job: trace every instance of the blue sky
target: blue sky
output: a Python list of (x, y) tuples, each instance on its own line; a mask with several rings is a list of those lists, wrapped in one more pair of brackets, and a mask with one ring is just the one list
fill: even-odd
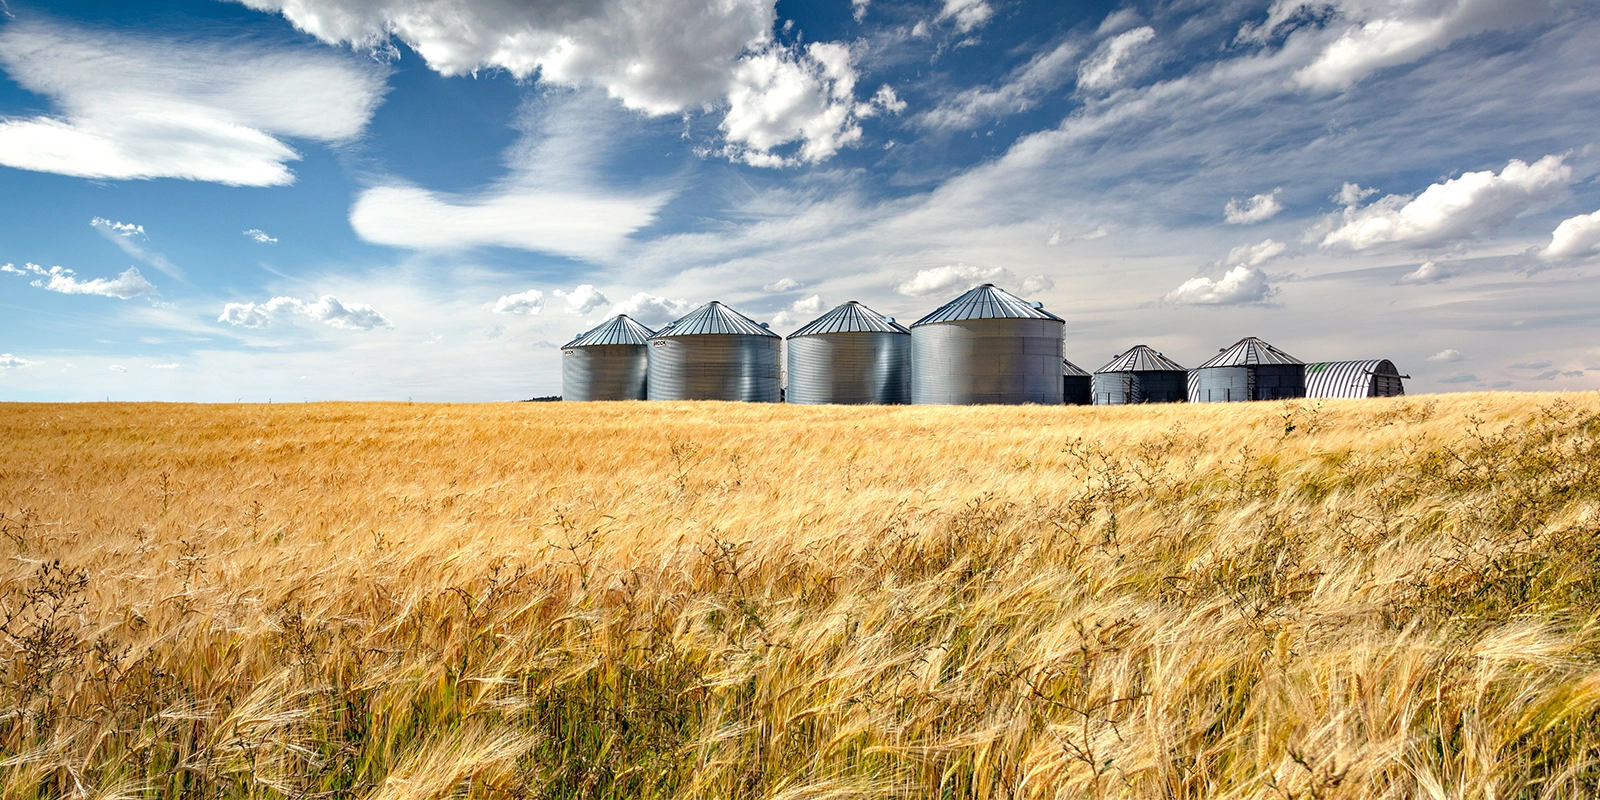
[(615, 312), (655, 326), (715, 298), (785, 333), (848, 299), (912, 321), (974, 284), (992, 281), (1067, 318), (1067, 357), (1090, 370), (1142, 342), (1191, 367), (1243, 335), (1261, 336), (1304, 360), (1389, 357), (1414, 377), (1409, 391), (1600, 389), (1600, 152), (1600, 4), (1485, 0), (1037, 3), (997, 0), (595, 0), (261, 0), (164, 3), (131, 15), (124, 4), (4, 1), (0, 51), (0, 400), (512, 399), (559, 393), (559, 344)]

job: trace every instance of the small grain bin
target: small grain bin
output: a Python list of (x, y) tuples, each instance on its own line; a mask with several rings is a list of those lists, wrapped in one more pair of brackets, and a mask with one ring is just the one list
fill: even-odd
[(910, 402), (911, 360), (910, 330), (854, 301), (837, 307), (787, 336), (787, 366), (788, 382), (786, 401), (793, 404), (902, 404)]
[(780, 402), (779, 356), (782, 338), (761, 325), (718, 302), (711, 302), (663, 328), (650, 339), (648, 350), (648, 399), (653, 400), (719, 400), (757, 402)]
[(912, 402), (918, 404), (1015, 404), (1032, 403), (1058, 405), (1062, 402), (1063, 319), (986, 283), (963, 294), (912, 325)]
[(1247, 337), (1220, 352), (1190, 372), (1188, 380), (1189, 400), (1193, 402), (1223, 402), (1304, 398), (1305, 394), (1305, 364), (1259, 338)]
[(1400, 374), (1394, 364), (1387, 359), (1362, 361), (1323, 362), (1307, 364), (1305, 368), (1306, 398), (1358, 398), (1404, 396), (1403, 379), (1410, 377)]
[(1140, 344), (1124, 352), (1096, 371), (1094, 378), (1094, 404), (1103, 405), (1184, 402), (1187, 398), (1187, 384), (1188, 370), (1150, 347)]
[(1093, 399), (1092, 376), (1086, 371), (1066, 359), (1062, 360), (1063, 405), (1090, 405)]
[(654, 332), (625, 315), (619, 315), (580, 335), (562, 347), (562, 365), (563, 399), (568, 401), (645, 400), (648, 368), (647, 343)]

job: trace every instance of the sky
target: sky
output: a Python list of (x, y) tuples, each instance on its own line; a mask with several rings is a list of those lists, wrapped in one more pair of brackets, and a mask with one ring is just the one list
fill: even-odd
[(1389, 358), (1411, 377), (1407, 391), (1600, 390), (1600, 3), (1527, 0), (1181, 0), (1139, 3), (994, 0), (173, 0), (130, 11), (126, 3), (0, 1), (0, 400), (320, 401), (328, 400), (498, 401), (560, 393), (560, 344), (617, 312), (656, 328), (713, 299), (785, 333), (851, 299), (909, 324), (977, 283), (994, 283), (1065, 318), (1067, 358), (1091, 370), (1141, 342), (1191, 368), (1243, 336), (1259, 336), (1305, 361)]

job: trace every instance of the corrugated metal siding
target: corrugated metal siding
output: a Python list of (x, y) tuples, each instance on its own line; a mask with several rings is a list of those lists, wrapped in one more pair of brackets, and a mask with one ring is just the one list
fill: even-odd
[(648, 396), (650, 400), (719, 400), (757, 402), (777, 402), (781, 399), (779, 361), (781, 339), (775, 336), (700, 334), (694, 335), (659, 336), (651, 340), (648, 349)]
[(1097, 405), (1109, 405), (1184, 402), (1187, 398), (1187, 372), (1169, 371), (1108, 371), (1094, 374), (1093, 402)]
[(1213, 367), (1226, 367), (1264, 365), (1304, 365), (1301, 361), (1270, 344), (1256, 337), (1245, 337), (1195, 368), (1202, 369)]
[(987, 318), (925, 324), (920, 322), (912, 327), (912, 402), (919, 404), (1011, 404), (1034, 403), (1054, 405), (1062, 404), (1062, 321), (1052, 318)]
[(965, 293), (914, 323), (913, 328), (921, 325), (975, 319), (1044, 319), (1062, 321), (1061, 319), (991, 284), (984, 284)]
[(905, 404), (911, 400), (911, 337), (907, 332), (846, 332), (792, 336), (786, 341), (788, 382), (785, 398), (791, 404)]
[(781, 338), (758, 323), (719, 302), (714, 301), (704, 305), (658, 331), (656, 337), (672, 337), (708, 334), (717, 335), (746, 335), (764, 337)]
[(1237, 402), (1259, 400), (1295, 399), (1305, 397), (1304, 364), (1269, 364), (1250, 366), (1231, 366), (1199, 368), (1191, 372), (1189, 402)]
[(563, 401), (599, 401), (644, 400), (647, 394), (648, 359), (645, 344), (631, 345), (594, 345), (569, 347), (562, 350)]
[(610, 345), (642, 345), (656, 333), (625, 315), (618, 315), (580, 335), (563, 347)]
[(1092, 376), (1086, 375), (1063, 375), (1063, 405), (1088, 405), (1092, 404), (1093, 397)]
[(867, 333), (871, 332), (908, 334), (909, 330), (886, 317), (855, 301), (850, 301), (835, 308), (790, 334), (788, 338), (837, 333)]
[(1138, 345), (1111, 359), (1113, 360), (1095, 371), (1099, 373), (1118, 372), (1161, 372), (1166, 371), (1186, 373), (1187, 369), (1146, 345)]
[(1305, 365), (1306, 396), (1310, 398), (1358, 398), (1400, 396), (1404, 395), (1403, 383), (1399, 372), (1390, 360), (1377, 360), (1332, 362), (1322, 362)]

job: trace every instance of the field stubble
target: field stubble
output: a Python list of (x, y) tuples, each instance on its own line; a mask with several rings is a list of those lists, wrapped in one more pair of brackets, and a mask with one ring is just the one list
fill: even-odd
[(427, 406), (403, 404), (261, 406), (7, 405), (0, 426), (0, 797), (942, 797), (1335, 798), (1595, 796), (1600, 780), (1600, 396), (1496, 394), (1378, 400), (1116, 408), (818, 408), (701, 404)]

